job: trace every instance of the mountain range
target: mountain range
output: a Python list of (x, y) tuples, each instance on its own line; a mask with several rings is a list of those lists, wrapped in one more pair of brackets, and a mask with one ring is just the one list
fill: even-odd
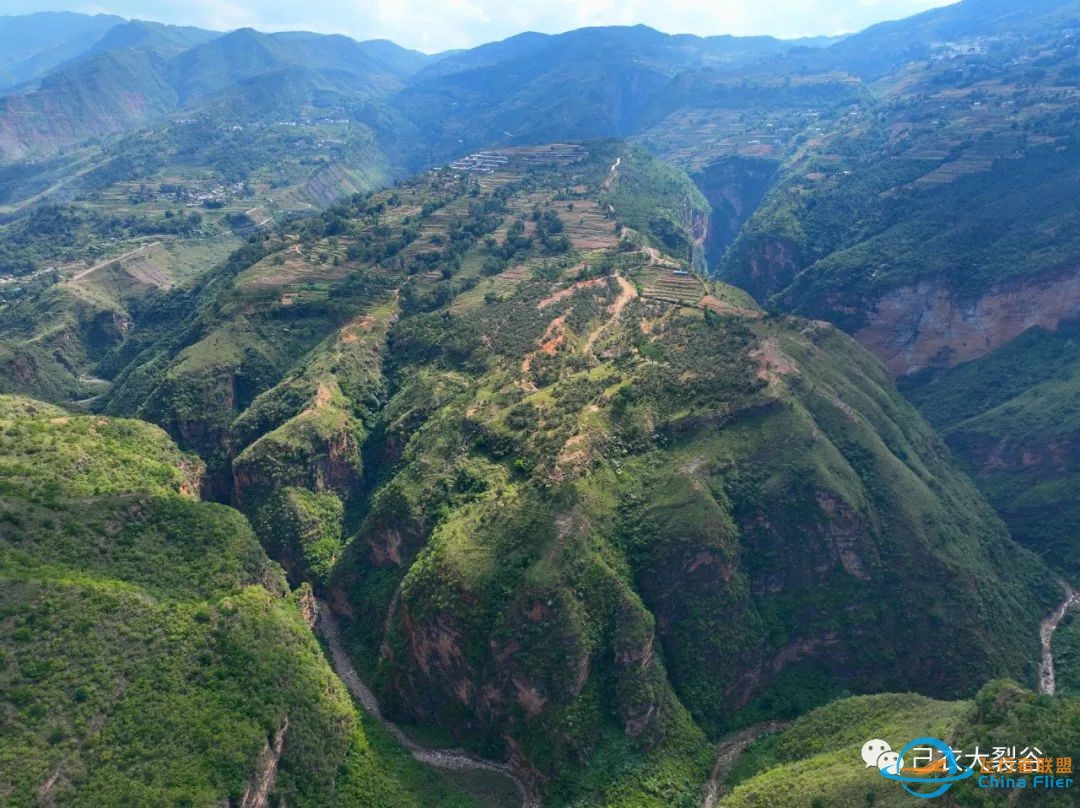
[[(641, 25), (531, 34), (436, 56), (335, 35), (204, 30), (75, 13), (0, 17), (0, 498), (0, 732), (5, 752), (0, 799), (14, 804), (465, 805), (921, 805), (858, 758), (863, 741), (937, 735), (954, 746), (1024, 741), (1063, 758), (1080, 743), (1080, 625), (1073, 616), (1080, 492), (1080, 225), (1073, 192), (1080, 182), (1080, 2), (965, 0), (843, 37), (806, 40), (664, 34)], [(989, 796), (972, 779), (949, 792), (954, 805), (1068, 805), (1067, 795), (1014, 787)]]

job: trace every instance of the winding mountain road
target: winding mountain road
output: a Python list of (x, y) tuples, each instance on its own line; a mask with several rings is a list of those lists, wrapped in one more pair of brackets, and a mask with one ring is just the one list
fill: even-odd
[(401, 729), (382, 714), (377, 698), (362, 681), (342, 647), (337, 624), (327, 604), (319, 600), (317, 624), (318, 630), (329, 648), (332, 667), (349, 691), (374, 718), (418, 761), (434, 767), (450, 770), (486, 771), (503, 776), (515, 784), (522, 797), (522, 808), (541, 808), (539, 798), (519, 776), (506, 764), (473, 756), (461, 749), (449, 749), (424, 747), (409, 738)]
[(590, 352), (600, 336), (619, 319), (623, 310), (628, 303), (638, 296), (636, 288), (628, 281), (620, 275), (614, 275), (620, 290), (617, 298), (608, 308), (610, 317), (589, 334), (584, 345), (584, 352)]

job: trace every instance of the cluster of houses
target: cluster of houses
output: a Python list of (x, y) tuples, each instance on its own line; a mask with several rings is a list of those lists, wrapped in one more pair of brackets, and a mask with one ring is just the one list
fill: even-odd
[(304, 116), (298, 119), (283, 119), (274, 121), (274, 125), (284, 127), (315, 126), (346, 125), (352, 122), (348, 117), (326, 118), (312, 118)]
[(491, 173), (506, 166), (510, 159), (505, 155), (492, 152), (480, 151), (454, 161), (449, 164), (451, 169), (475, 173)]
[(492, 173), (508, 166), (511, 162), (521, 165), (533, 165), (568, 164), (582, 159), (587, 152), (584, 146), (573, 144), (555, 144), (550, 146), (534, 147), (525, 147), (476, 152), (450, 162), (448, 167), (454, 170), (475, 173)]
[(226, 185), (216, 185), (206, 189), (193, 189), (178, 185), (174, 186), (166, 183), (159, 187), (159, 196), (171, 195), (175, 199), (184, 201), (187, 207), (219, 207), (224, 205), (232, 198), (248, 196), (249, 190), (243, 181)]

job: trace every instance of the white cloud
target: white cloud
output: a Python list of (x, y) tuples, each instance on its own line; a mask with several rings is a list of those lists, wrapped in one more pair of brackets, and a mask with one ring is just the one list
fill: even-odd
[[(434, 0), (251, 0), (97, 0), (89, 4), (73, 0), (70, 11), (107, 12), (125, 16), (225, 30), (248, 25), (263, 30), (307, 30), (344, 33), (359, 39), (389, 38), (403, 45), (428, 51), (467, 47), (530, 30), (554, 33), (585, 26), (643, 23), (670, 33), (800, 36), (853, 31), (885, 19), (895, 19), (948, 3), (952, 0), (707, 0)], [(51, 0), (4, 0), (5, 14), (57, 9)]]

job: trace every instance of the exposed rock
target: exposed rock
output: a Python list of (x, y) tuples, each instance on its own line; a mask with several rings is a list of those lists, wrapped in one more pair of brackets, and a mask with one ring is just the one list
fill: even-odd
[(272, 740), (268, 740), (258, 757), (255, 771), (250, 778), (240, 801), (240, 808), (268, 808), (269, 798), (276, 782), (278, 764), (282, 754), (285, 736), (289, 723), (287, 715), (276, 730)]
[(297, 600), (303, 618), (308, 627), (313, 629), (317, 626), (320, 605), (310, 585), (304, 583), (298, 591)]
[(786, 288), (791, 282), (801, 267), (797, 259), (794, 245), (787, 239), (776, 237), (762, 239), (745, 247), (745, 259), (741, 268), (737, 274), (724, 279), (746, 290), (758, 300), (763, 301), (776, 291)]
[(879, 300), (868, 324), (853, 335), (881, 359), (894, 375), (905, 375), (927, 367), (951, 367), (988, 354), (1032, 327), (1041, 326), (1053, 331), (1061, 321), (1080, 314), (1080, 268), (1032, 279), (1012, 280), (995, 285), (976, 300), (964, 300), (943, 280), (927, 280), (891, 291)]
[(736, 157), (719, 159), (694, 175), (693, 179), (709, 201), (712, 211), (704, 241), (706, 258), (709, 266), (718, 266), (729, 245), (734, 241), (741, 227), (757, 208), (761, 201), (777, 168), (776, 161)]

